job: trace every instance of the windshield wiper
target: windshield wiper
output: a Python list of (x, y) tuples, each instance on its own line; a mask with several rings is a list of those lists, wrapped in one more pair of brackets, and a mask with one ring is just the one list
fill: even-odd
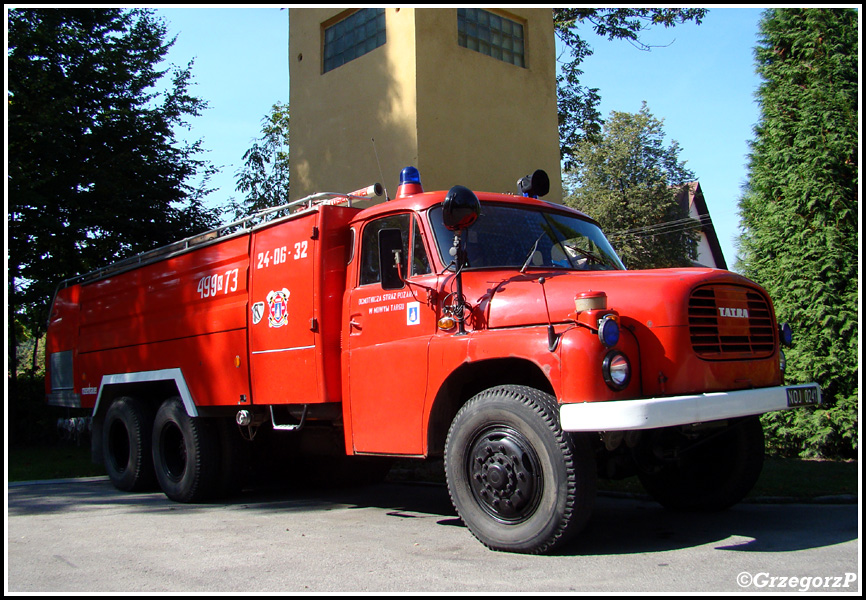
[(538, 245), (540, 241), (546, 234), (546, 232), (542, 232), (542, 233), (536, 240), (523, 265), (521, 269), (520, 268), (520, 273), (524, 273), (529, 264), (533, 257), (537, 249)]
[(578, 253), (588, 260), (593, 261), (597, 263), (602, 265), (606, 265), (605, 261), (600, 257), (588, 251), (582, 249), (570, 243), (563, 242), (562, 245)]

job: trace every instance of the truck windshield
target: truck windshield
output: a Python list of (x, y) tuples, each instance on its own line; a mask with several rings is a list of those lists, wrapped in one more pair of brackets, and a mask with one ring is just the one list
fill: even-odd
[[(466, 238), (467, 268), (558, 268), (574, 270), (625, 270), (624, 266), (597, 225), (569, 215), (517, 207), (483, 203), (481, 214), (475, 224), (463, 233)], [(455, 235), (443, 225), (441, 205), (431, 208), (429, 216), (443, 264), (450, 264), (453, 260), (450, 252)]]

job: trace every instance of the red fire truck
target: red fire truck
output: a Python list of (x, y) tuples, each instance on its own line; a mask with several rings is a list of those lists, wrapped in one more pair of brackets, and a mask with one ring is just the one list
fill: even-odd
[(723, 509), (741, 500), (757, 481), (763, 461), (762, 413), (821, 403), (818, 385), (784, 386), (782, 344), (790, 342), (790, 328), (778, 325), (770, 298), (758, 285), (732, 272), (703, 268), (626, 271), (596, 222), (578, 211), (539, 199), (550, 185), (542, 170), (518, 180), (519, 194), (475, 193), (460, 185), (443, 192), (424, 193), (416, 168), (408, 167), (394, 199), (371, 204), (372, 189), (350, 194), (319, 194), (61, 283), (54, 299), (48, 331), (46, 388), (49, 404), (85, 409), (93, 419), (92, 450), (117, 489), (135, 491), (156, 482), (168, 497), (179, 502), (200, 502), (228, 490), (261, 440), (298, 450), (287, 463), (290, 471), (333, 444), (348, 463), (370, 456), (444, 458), (447, 486), (457, 512), (470, 531), (491, 549), (536, 553), (560, 548), (584, 526), (592, 511), (597, 479), (637, 475), (649, 493), (666, 507), (690, 510)]

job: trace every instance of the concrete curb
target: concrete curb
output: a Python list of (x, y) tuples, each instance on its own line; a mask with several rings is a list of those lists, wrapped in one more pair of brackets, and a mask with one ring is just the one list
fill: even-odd
[[(835, 505), (842, 504), (858, 504), (858, 496), (853, 494), (841, 494), (837, 495), (828, 495), (804, 498), (781, 496), (768, 496), (748, 497), (740, 503), (753, 504), (821, 504)], [(105, 482), (109, 481), (108, 476), (93, 476), (91, 477), (22, 481), (6, 483), (8, 488), (43, 485), (72, 483)], [(606, 497), (638, 500), (650, 502), (654, 502), (650, 496), (645, 494), (604, 490), (599, 490), (597, 495)], [(435, 487), (445, 487), (444, 483), (421, 481), (391, 481), (386, 483), (402, 485), (421, 485)]]
[[(851, 494), (841, 494), (839, 495), (831, 495), (819, 496), (808, 498), (777, 496), (766, 496), (748, 497), (739, 502), (746, 504), (858, 504), (858, 496)], [(637, 493), (611, 491), (605, 490), (599, 490), (598, 495), (607, 497), (640, 500), (650, 502), (655, 502), (649, 495)]]

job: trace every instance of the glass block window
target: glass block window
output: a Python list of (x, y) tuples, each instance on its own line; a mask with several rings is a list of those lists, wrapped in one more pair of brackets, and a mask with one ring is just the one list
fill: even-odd
[(328, 72), (385, 44), (386, 40), (385, 19), (385, 8), (363, 8), (334, 24), (325, 28), (324, 33), (324, 49), (323, 72)]
[(524, 28), (522, 24), (507, 18), (485, 10), (476, 8), (458, 8), (458, 42), (460, 46), (465, 47), (514, 65), (525, 67), (524, 42)]

